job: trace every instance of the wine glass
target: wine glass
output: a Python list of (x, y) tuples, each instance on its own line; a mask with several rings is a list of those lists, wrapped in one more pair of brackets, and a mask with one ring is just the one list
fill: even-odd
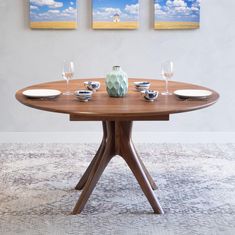
[(74, 94), (69, 90), (69, 81), (73, 78), (74, 72), (74, 62), (72, 61), (64, 61), (63, 67), (62, 76), (66, 81), (66, 91), (62, 94), (65, 95), (70, 95)]
[(174, 65), (172, 61), (167, 61), (163, 63), (161, 69), (161, 74), (165, 80), (165, 91), (160, 94), (165, 95), (171, 95), (173, 94), (169, 92), (168, 87), (168, 83), (169, 79), (171, 79), (173, 75), (173, 71)]

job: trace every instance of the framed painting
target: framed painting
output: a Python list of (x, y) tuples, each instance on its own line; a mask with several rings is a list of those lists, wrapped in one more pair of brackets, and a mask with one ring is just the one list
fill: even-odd
[(155, 16), (155, 29), (196, 29), (200, 27), (200, 0), (154, 0)]
[(139, 26), (139, 0), (93, 0), (93, 20), (92, 25), (93, 29), (137, 29)]
[(30, 14), (30, 27), (34, 29), (76, 29), (78, 25), (77, 20), (78, 13), (77, 4), (77, 0), (29, 0)]

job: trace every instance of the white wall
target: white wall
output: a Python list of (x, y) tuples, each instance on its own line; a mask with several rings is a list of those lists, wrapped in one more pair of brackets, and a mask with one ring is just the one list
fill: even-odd
[(31, 109), (22, 105), (15, 100), (14, 94), (17, 89), (36, 83), (61, 79), (61, 63), (64, 59), (71, 58), (77, 63), (77, 76), (81, 78), (90, 77), (102, 77), (111, 69), (112, 65), (120, 64), (130, 77), (159, 78), (160, 63), (170, 57), (175, 63), (176, 67), (175, 80), (195, 83), (207, 86), (218, 91), (221, 95), (220, 102), (210, 108), (199, 111), (171, 116), (171, 121), (162, 123), (154, 122), (145, 123), (141, 122), (136, 123), (135, 128), (137, 132), (143, 131), (200, 132), (235, 132), (235, 116), (234, 112), (235, 102), (235, 27), (234, 0), (208, 0), (202, 1), (201, 18), (201, 29), (190, 31), (157, 31), (152, 29), (153, 21), (153, 0), (141, 0), (141, 10), (140, 29), (132, 31), (126, 30), (92, 30), (90, 26), (91, 22), (91, 0), (79, 0), (79, 29), (70, 31), (60, 30), (29, 30), (28, 11), (28, 1), (18, 0), (0, 0), (0, 105), (1, 109), (0, 118), (0, 132), (22, 132), (85, 131), (89, 128), (89, 131), (100, 131), (100, 124), (95, 122), (84, 125), (84, 123), (70, 123), (67, 115), (55, 114)]

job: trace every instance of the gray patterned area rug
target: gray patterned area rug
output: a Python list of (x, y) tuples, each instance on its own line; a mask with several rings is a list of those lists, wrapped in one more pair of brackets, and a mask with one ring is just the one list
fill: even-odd
[(57, 235), (64, 234), (97, 234), (101, 235), (112, 234), (128, 235), (176, 234), (182, 235), (187, 234), (235, 234), (235, 144), (148, 144), (136, 145), (143, 160), (159, 187), (156, 193), (165, 211), (165, 215), (155, 215), (132, 174), (120, 157), (115, 157), (106, 169), (82, 214), (72, 217), (70, 213), (80, 194), (74, 187), (88, 165), (98, 146), (93, 144), (0, 144), (0, 235), (29, 234), (53, 234)]

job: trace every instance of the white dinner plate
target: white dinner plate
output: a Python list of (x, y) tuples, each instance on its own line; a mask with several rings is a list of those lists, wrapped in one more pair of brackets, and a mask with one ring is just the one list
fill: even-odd
[(195, 98), (200, 99), (207, 98), (212, 95), (212, 92), (208, 90), (189, 89), (184, 89), (182, 90), (178, 90), (174, 91), (174, 93), (177, 97), (182, 98)]
[(29, 89), (31, 90), (26, 90), (23, 92), (23, 96), (24, 95), (29, 98), (55, 98), (60, 95), (61, 95), (61, 92), (57, 90), (49, 89)]

